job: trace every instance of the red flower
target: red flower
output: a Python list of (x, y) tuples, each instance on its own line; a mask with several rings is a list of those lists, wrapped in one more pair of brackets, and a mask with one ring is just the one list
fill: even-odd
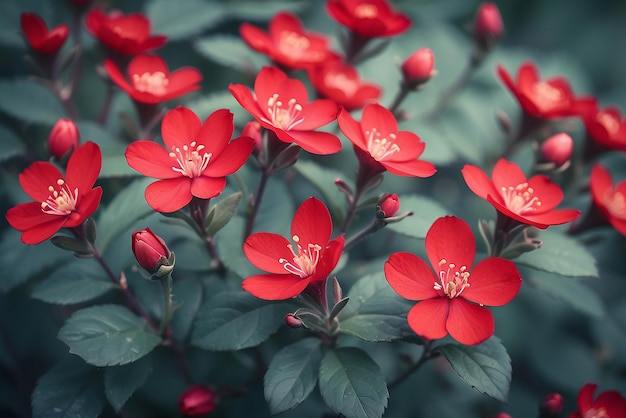
[(410, 310), (407, 317), (408, 323), (415, 333), (429, 340), (440, 339), (449, 334), (460, 343), (470, 345), (479, 344), (494, 334), (494, 320), (490, 311), (482, 305), (501, 306), (511, 301), (517, 294), (521, 285), (521, 276), (513, 262), (502, 258), (492, 257), (482, 260), (472, 270), (475, 254), (475, 238), (468, 224), (461, 219), (450, 216), (437, 219), (427, 233), (425, 240), (426, 253), (434, 272), (430, 269), (425, 261), (410, 253), (393, 253), (384, 266), (385, 277), (393, 289), (401, 296), (408, 299), (421, 301)]
[(617, 107), (611, 106), (601, 110), (596, 106), (582, 116), (589, 137), (597, 144), (607, 149), (626, 151), (626, 119), (623, 119), (620, 111)]
[(549, 119), (562, 118), (584, 114), (595, 104), (595, 100), (591, 97), (576, 98), (567, 80), (562, 77), (556, 77), (541, 81), (536, 67), (533, 62), (525, 62), (519, 67), (516, 83), (502, 66), (497, 67), (498, 75), (508, 88), (516, 97), (524, 111), (530, 115), (538, 118)]
[(363, 110), (361, 123), (355, 121), (349, 113), (343, 108), (339, 115), (338, 120), (340, 129), (353, 144), (357, 148), (369, 156), (374, 164), (378, 164), (388, 171), (396, 175), (405, 176), (427, 177), (432, 175), (437, 171), (432, 163), (417, 159), (424, 151), (425, 145), (416, 134), (406, 131), (398, 131), (397, 122), (391, 111), (378, 104), (368, 104)]
[(199, 385), (191, 385), (179, 396), (179, 410), (182, 415), (189, 417), (205, 416), (211, 413), (215, 408), (217, 403), (218, 397), (215, 391), (207, 386)]
[(357, 34), (364, 38), (388, 37), (398, 35), (406, 31), (411, 26), (411, 19), (403, 13), (399, 13), (394, 10), (387, 0), (329, 0), (327, 3), (327, 10), (331, 17)]
[(194, 196), (201, 199), (210, 199), (220, 194), (226, 185), (225, 176), (232, 174), (244, 164), (251, 153), (255, 143), (251, 138), (243, 137), (230, 141), (234, 129), (233, 116), (227, 109), (216, 110), (202, 123), (196, 114), (189, 109), (180, 106), (169, 111), (163, 118), (161, 130), (165, 148), (151, 141), (145, 140), (137, 141), (129, 145), (125, 154), (129, 166), (146, 176), (161, 179), (149, 185), (145, 192), (146, 201), (157, 212), (174, 212), (186, 206)]
[(516, 164), (501, 158), (495, 165), (492, 174), (493, 181), (477, 166), (466, 164), (462, 170), (463, 176), (468, 186), (475, 194), (491, 203), (498, 212), (509, 218), (521, 223), (531, 225), (544, 230), (549, 226), (567, 223), (577, 218), (580, 214), (579, 210), (569, 209), (557, 210), (553, 209), (563, 200), (563, 193), (559, 186), (544, 175), (535, 175), (528, 180), (522, 170)]
[(276, 64), (292, 69), (308, 68), (313, 65), (320, 64), (330, 59), (335, 60), (340, 58), (330, 50), (326, 36), (311, 32), (305, 32), (300, 21), (297, 16), (286, 12), (280, 12), (269, 22), (269, 34), (255, 26), (248, 23), (243, 23), (240, 28), (240, 35), (250, 48), (267, 55)]
[(601, 211), (604, 216), (617, 231), (626, 236), (626, 181), (621, 182), (615, 186), (608, 170), (597, 163), (592, 170), (590, 180), (591, 192), (594, 204)]
[(242, 284), (242, 288), (258, 298), (269, 300), (282, 300), (297, 296), (311, 283), (325, 280), (337, 264), (343, 249), (344, 241), (343, 235), (331, 241), (332, 221), (327, 207), (318, 199), (311, 197), (302, 203), (295, 213), (291, 227), (292, 238), (296, 249), (285, 237), (272, 233), (261, 232), (250, 235), (244, 243), (243, 250), (249, 261), (260, 269), (269, 272), (270, 274), (251, 276), (245, 279)]
[(578, 411), (570, 414), (568, 418), (626, 418), (626, 400), (617, 390), (610, 390), (602, 392), (594, 401), (592, 396), (598, 385), (591, 383), (587, 383), (581, 389), (578, 396)]
[(143, 15), (139, 13), (134, 13), (126, 15), (118, 11), (114, 11), (108, 14), (99, 9), (94, 9), (89, 12), (86, 17), (86, 24), (88, 31), (110, 50), (123, 55), (134, 55), (156, 49), (164, 45), (166, 41), (167, 37), (163, 35), (157, 35), (151, 36), (150, 31), (150, 21)]
[(137, 102), (149, 104), (156, 104), (177, 98), (190, 92), (199, 90), (202, 77), (200, 71), (192, 67), (183, 67), (170, 73), (166, 63), (162, 58), (154, 55), (140, 55), (133, 58), (127, 69), (128, 80), (124, 77), (116, 64), (108, 58), (105, 62), (105, 68), (111, 80)]
[(309, 69), (308, 74), (312, 84), (320, 96), (333, 100), (337, 105), (345, 107), (349, 111), (361, 108), (369, 102), (377, 100), (381, 94), (381, 90), (379, 86), (370, 83), (366, 83), (359, 79), (358, 71), (352, 66), (338, 61), (329, 61), (326, 63)]
[(21, 27), (28, 43), (32, 50), (38, 53), (49, 55), (56, 54), (61, 48), (65, 42), (69, 34), (69, 28), (67, 24), (63, 24), (56, 27), (49, 31), (47, 25), (41, 17), (34, 13), (22, 13), (21, 18)]
[(307, 151), (316, 154), (330, 154), (338, 152), (341, 148), (341, 142), (337, 136), (326, 132), (316, 132), (312, 130), (327, 124), (336, 119), (337, 111), (337, 105), (331, 100), (321, 99), (315, 100), (309, 103), (307, 90), (304, 84), (300, 80), (288, 78), (285, 73), (274, 67), (264, 67), (256, 78), (254, 86), (255, 98), (248, 88), (240, 84), (230, 85), (229, 89), (237, 101), (260, 122), (263, 127), (274, 132), (278, 139), (286, 143), (295, 143)]
[(103, 193), (101, 187), (92, 188), (100, 172), (102, 160), (100, 148), (94, 142), (87, 142), (73, 152), (68, 161), (65, 178), (52, 163), (39, 161), (32, 164), (19, 175), (20, 184), (26, 193), (35, 201), (18, 205), (8, 210), (6, 217), (9, 224), (14, 228), (22, 232), (21, 239), (24, 244), (38, 244), (50, 238), (63, 227), (72, 228), (79, 226), (97, 210)]

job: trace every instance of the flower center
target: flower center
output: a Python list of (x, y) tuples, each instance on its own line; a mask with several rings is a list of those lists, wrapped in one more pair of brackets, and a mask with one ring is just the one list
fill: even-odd
[(539, 82), (533, 86), (533, 91), (537, 97), (539, 101), (548, 101), (555, 102), (563, 99), (563, 93), (559, 89), (552, 86), (546, 82)]
[(166, 94), (169, 81), (166, 75), (162, 72), (159, 71), (154, 73), (150, 73), (146, 72), (141, 75), (137, 74), (133, 74), (133, 83), (135, 90), (152, 94), (156, 96), (162, 96)]
[(517, 214), (521, 214), (536, 211), (541, 206), (541, 202), (538, 197), (534, 196), (534, 189), (526, 182), (515, 186), (501, 187), (501, 195), (504, 199), (505, 205), (508, 209)]
[(357, 18), (362, 19), (372, 19), (378, 17), (378, 10), (377, 6), (372, 4), (365, 3), (357, 6), (354, 10), (354, 14)]
[(382, 137), (375, 127), (371, 131), (366, 131), (365, 134), (367, 138), (367, 149), (370, 154), (375, 160), (380, 161), (387, 159), (395, 153), (400, 151), (400, 147), (395, 142), (396, 134), (390, 133), (388, 138)]
[(294, 59), (301, 59), (305, 57), (309, 57), (311, 54), (316, 55), (312, 51), (308, 51), (311, 45), (309, 40), (307, 37), (291, 31), (284, 31), (280, 33), (279, 44), (279, 49), (286, 55)]
[(298, 276), (301, 278), (305, 278), (310, 276), (315, 272), (322, 248), (321, 245), (309, 243), (304, 249), (299, 243), (300, 239), (298, 235), (294, 235), (292, 238), (297, 247), (297, 254), (292, 245), (288, 243), (288, 247), (291, 251), (293, 255), (292, 263), (286, 259), (280, 257), (279, 261), (285, 270), (290, 273)]
[(208, 165), (213, 153), (202, 152), (206, 146), (202, 145), (198, 145), (196, 141), (192, 141), (189, 145), (185, 145), (181, 148), (173, 146), (169, 156), (177, 161), (179, 167), (172, 167), (173, 171), (178, 172), (185, 176), (190, 178), (199, 177)]
[(328, 87), (337, 89), (343, 92), (347, 97), (351, 97), (355, 94), (359, 87), (358, 83), (354, 80), (341, 73), (328, 72), (324, 77), (324, 84)]
[(292, 129), (296, 126), (304, 121), (304, 117), (299, 116), (303, 109), (301, 105), (293, 98), (289, 99), (286, 104), (280, 99), (278, 94), (274, 93), (267, 101), (267, 114), (269, 118), (263, 118), (263, 121), (269, 123), (278, 128), (286, 131)]
[(470, 275), (469, 271), (467, 271), (467, 266), (463, 265), (459, 268), (453, 263), (448, 263), (446, 259), (441, 259), (438, 264), (440, 270), (439, 273), (439, 282), (434, 282), (434, 289), (438, 291), (443, 291), (445, 295), (452, 299), (461, 295), (464, 289), (470, 286), (468, 282)]
[(50, 193), (46, 201), (41, 203), (41, 208), (43, 212), (51, 215), (64, 216), (71, 214), (71, 212), (75, 210), (79, 194), (77, 187), (72, 191), (68, 186), (63, 179), (58, 179), (56, 182), (56, 187), (52, 185), (48, 186), (48, 190)]
[(620, 122), (618, 118), (614, 115), (607, 112), (599, 112), (596, 117), (596, 121), (600, 124), (607, 130), (608, 134), (612, 136), (616, 134), (619, 130), (620, 126)]
[(610, 212), (613, 217), (621, 219), (626, 219), (626, 199), (624, 195), (620, 192), (615, 192), (610, 189), (605, 192), (603, 200), (606, 208)]
[(585, 413), (584, 418), (610, 418), (604, 407), (598, 409), (594, 408), (593, 408), (589, 410)]

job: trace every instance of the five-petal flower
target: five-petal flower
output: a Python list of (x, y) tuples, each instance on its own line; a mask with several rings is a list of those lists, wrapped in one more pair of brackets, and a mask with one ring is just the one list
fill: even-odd
[(101, 169), (102, 159), (100, 148), (94, 142), (87, 142), (75, 150), (68, 160), (65, 178), (55, 165), (48, 162), (38, 161), (33, 163), (19, 175), (19, 181), (23, 189), (34, 201), (17, 205), (7, 211), (6, 218), (9, 224), (14, 228), (22, 232), (21, 239), (25, 244), (38, 244), (50, 238), (63, 227), (68, 228), (77, 227), (96, 211), (100, 203), (102, 192), (101, 187), (93, 187)]
[(408, 323), (415, 333), (429, 340), (440, 339), (449, 334), (460, 343), (471, 345), (478, 344), (492, 336), (495, 328), (493, 316), (489, 310), (482, 305), (501, 306), (511, 301), (517, 294), (521, 286), (521, 276), (514, 263), (503, 258), (491, 257), (481, 261), (472, 269), (476, 250), (475, 238), (468, 224), (461, 219), (449, 215), (436, 220), (427, 233), (425, 240), (426, 251), (432, 270), (424, 260), (413, 254), (402, 252), (392, 254), (384, 266), (385, 276), (391, 287), (401, 296), (407, 299), (420, 301), (408, 313)]
[(355, 33), (362, 37), (367, 39), (371, 38), (396, 36), (406, 31), (411, 26), (411, 20), (407, 15), (398, 12), (394, 10), (387, 0), (329, 0), (326, 5), (329, 15), (339, 23), (345, 26)]
[(609, 106), (603, 109), (594, 107), (586, 113), (581, 116), (584, 123), (589, 137), (595, 144), (604, 149), (626, 151), (626, 119), (622, 117), (620, 110), (614, 106)]
[(234, 130), (232, 113), (225, 109), (216, 110), (202, 123), (198, 116), (189, 109), (180, 106), (166, 113), (163, 119), (161, 129), (165, 148), (151, 141), (145, 140), (136, 141), (128, 146), (125, 154), (129, 166), (146, 176), (161, 179), (148, 186), (145, 192), (146, 201), (155, 211), (168, 213), (176, 211), (184, 207), (195, 197), (202, 199), (210, 199), (220, 194), (226, 185), (226, 176), (235, 172), (244, 164), (254, 148), (254, 139), (242, 137), (230, 141)]
[(255, 233), (249, 236), (244, 243), (243, 250), (249, 261), (259, 269), (269, 272), (269, 274), (250, 276), (243, 281), (242, 288), (257, 297), (268, 300), (283, 300), (297, 296), (306, 289), (309, 284), (325, 280), (335, 267), (342, 253), (344, 242), (343, 236), (330, 240), (332, 232), (332, 220), (326, 206), (316, 198), (312, 197), (303, 202), (295, 213), (291, 227), (292, 243), (281, 235), (264, 232)]

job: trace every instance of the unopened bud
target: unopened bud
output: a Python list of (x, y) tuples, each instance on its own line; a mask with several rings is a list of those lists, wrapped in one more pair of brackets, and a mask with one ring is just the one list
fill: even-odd
[(380, 200), (379, 207), (382, 212), (384, 218), (389, 218), (395, 216), (399, 211), (400, 207), (400, 203), (398, 195), (394, 193), (395, 194), (385, 194)]
[(563, 407), (563, 396), (559, 393), (552, 393), (545, 398), (540, 407), (540, 418), (556, 418), (560, 417)]
[(173, 254), (168, 248), (163, 239), (150, 230), (150, 227), (142, 230), (136, 231), (132, 234), (132, 250), (138, 263), (147, 271), (151, 274), (156, 274), (163, 270), (162, 267), (173, 267)]
[(557, 168), (562, 166), (570, 160), (574, 146), (573, 139), (566, 133), (559, 133), (547, 139), (540, 147), (540, 156), (543, 163), (552, 163)]
[(435, 75), (434, 64), (434, 55), (431, 49), (427, 48), (421, 48), (409, 56), (401, 66), (404, 78), (404, 84), (412, 88), (416, 88), (427, 82)]
[(288, 313), (285, 317), (284, 319), (287, 326), (295, 329), (303, 327), (303, 323), (301, 319), (297, 317), (292, 313)]
[(484, 2), (479, 7), (474, 22), (474, 38), (482, 49), (489, 50), (493, 47), (495, 43), (502, 35), (504, 31), (504, 26), (500, 12), (498, 8), (494, 3), (488, 2)]
[(190, 417), (204, 416), (213, 412), (217, 403), (217, 395), (214, 390), (206, 386), (200, 385), (191, 385), (179, 396), (179, 410), (182, 415)]
[(78, 147), (80, 140), (79, 130), (74, 122), (70, 119), (62, 118), (57, 121), (51, 131), (48, 140), (48, 146), (50, 154), (58, 159), (70, 154)]

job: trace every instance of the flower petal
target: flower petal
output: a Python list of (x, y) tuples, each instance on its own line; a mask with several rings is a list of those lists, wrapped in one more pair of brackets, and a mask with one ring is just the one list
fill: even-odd
[(361, 149), (367, 152), (367, 146), (363, 134), (360, 123), (356, 121), (346, 109), (342, 108), (338, 115), (337, 120), (339, 126), (344, 135), (355, 145)]
[(299, 206), (294, 215), (291, 228), (291, 233), (293, 237), (298, 237), (296, 243), (305, 247), (309, 244), (316, 244), (324, 247), (328, 244), (332, 231), (332, 220), (329, 212), (324, 203), (314, 197), (310, 197)]
[(92, 142), (87, 142), (76, 149), (69, 158), (66, 171), (66, 180), (68, 185), (72, 188), (78, 188), (80, 193), (85, 193), (92, 189), (100, 173), (102, 162), (102, 154), (99, 146)]
[(286, 271), (283, 264), (279, 260), (283, 259), (291, 261), (294, 256), (289, 248), (290, 242), (285, 238), (277, 234), (264, 232), (251, 234), (245, 241), (243, 247), (244, 253), (250, 262), (256, 267), (267, 272), (285, 275)]
[(622, 397), (621, 393), (616, 390), (608, 390), (599, 394), (594, 403), (595, 407), (602, 407), (606, 413), (606, 417), (615, 418), (626, 418), (626, 399)]
[(446, 327), (452, 338), (463, 344), (470, 345), (475, 345), (479, 344), (492, 336), (495, 330), (495, 324), (492, 313), (486, 308), (469, 302), (460, 297), (450, 300), (450, 305), (449, 314), (446, 323)]
[(222, 151), (230, 141), (234, 130), (233, 119), (233, 114), (227, 109), (218, 109), (209, 115), (204, 122), (197, 137), (197, 142), (205, 146), (205, 151), (213, 154), (212, 158), (216, 158)]
[(167, 150), (171, 150), (173, 146), (182, 148), (184, 145), (188, 145), (193, 141), (199, 140), (199, 133), (202, 126), (202, 123), (198, 116), (191, 110), (181, 106), (171, 110), (164, 116), (161, 126), (162, 137)]
[(362, 130), (364, 133), (377, 131), (382, 138), (389, 138), (390, 134), (396, 135), (398, 132), (398, 127), (396, 119), (391, 111), (379, 104), (373, 103), (375, 104), (369, 104), (365, 106), (362, 115), (361, 124)]
[(591, 172), (590, 180), (591, 190), (592, 196), (595, 203), (599, 206), (605, 207), (605, 203), (604, 201), (607, 191), (613, 189), (613, 181), (610, 172), (605, 168), (599, 164), (595, 164)]
[(438, 297), (439, 293), (434, 288), (434, 284), (437, 280), (431, 268), (420, 258), (413, 254), (404, 252), (392, 253), (384, 265), (384, 272), (387, 281), (397, 294), (405, 298), (411, 300), (423, 300)]
[(40, 202), (46, 201), (50, 194), (48, 187), (57, 184), (57, 180), (63, 179), (63, 176), (57, 168), (51, 163), (40, 161), (36, 161), (19, 174), (19, 182), (26, 194), (34, 200)]
[(527, 182), (526, 176), (518, 165), (503, 158), (501, 158), (496, 164), (493, 169), (492, 175), (493, 183), (496, 191), (500, 191), (503, 187), (516, 186)]
[(321, 255), (314, 274), (310, 276), (310, 281), (326, 280), (337, 264), (342, 254), (344, 244), (344, 240), (343, 236), (339, 236), (339, 237), (329, 242), (328, 246), (323, 251)]
[(593, 383), (587, 383), (580, 389), (577, 400), (578, 404), (579, 411), (584, 414), (593, 406), (593, 395), (597, 387), (597, 385)]
[(418, 335), (429, 340), (435, 340), (445, 337), (448, 333), (446, 326), (446, 321), (448, 317), (449, 307), (450, 303), (448, 297), (440, 297), (426, 300), (419, 302), (408, 312), (407, 321), (412, 330)]
[(201, 86), (199, 83), (203, 80), (202, 74), (198, 69), (191, 67), (183, 67), (171, 73), (168, 80), (167, 93), (162, 97), (161, 102), (173, 99), (194, 91), (200, 90)]
[(400, 151), (393, 154), (385, 160), (397, 162), (417, 159), (424, 151), (426, 144), (422, 142), (419, 136), (411, 132), (405, 131), (398, 132), (394, 143), (400, 148)]
[(176, 161), (170, 157), (167, 151), (161, 146), (151, 141), (145, 140), (141, 140), (131, 143), (126, 150), (125, 155), (128, 165), (132, 168), (145, 176), (162, 179), (181, 177), (181, 173), (175, 171), (171, 168), (176, 166)]
[(336, 103), (332, 100), (326, 99), (318, 99), (306, 104), (302, 104), (303, 109), (300, 115), (304, 120), (296, 127), (300, 131), (312, 130), (328, 124), (336, 119), (339, 110)]
[(462, 297), (474, 302), (490, 306), (501, 306), (511, 301), (518, 293), (522, 283), (522, 278), (517, 268), (513, 262), (502, 258), (490, 257), (479, 262), (472, 270), (469, 279), (470, 286), (464, 289)]
[(430, 162), (422, 160), (412, 160), (408, 161), (381, 161), (380, 163), (392, 174), (400, 176), (411, 176), (423, 178), (429, 177), (437, 172), (435, 165)]
[(214, 177), (221, 177), (229, 175), (237, 171), (240, 167), (244, 165), (254, 149), (255, 143), (253, 139), (248, 137), (241, 137), (230, 142), (216, 158), (211, 161), (203, 173), (203, 175)]
[(468, 224), (462, 219), (452, 216), (444, 216), (435, 221), (427, 233), (425, 240), (425, 248), (430, 262), (437, 273), (439, 270), (439, 263), (444, 259), (448, 265), (454, 263), (457, 267), (466, 266), (469, 270), (473, 263), (476, 251), (475, 239), (472, 231)]
[(67, 217), (47, 214), (42, 211), (41, 206), (39, 202), (29, 202), (27, 203), (20, 204), (9, 209), (6, 214), (7, 222), (14, 228), (20, 231), (24, 231), (30, 229), (39, 225), (51, 222), (58, 218), (62, 218), (64, 222)]
[(490, 178), (483, 170), (476, 166), (468, 164), (466, 164), (462, 170), (462, 174), (467, 185), (476, 195), (486, 200), (488, 195), (499, 197), (500, 195)]
[(541, 229), (545, 229), (547, 226), (554, 225), (561, 225), (572, 221), (576, 219), (580, 216), (581, 212), (575, 209), (563, 209), (561, 210), (555, 210), (545, 213), (524, 215), (527, 222), (524, 222), (533, 225), (544, 225), (542, 226), (537, 226)]
[(162, 72), (169, 79), (169, 69), (164, 59), (156, 55), (146, 54), (141, 54), (133, 58), (128, 65), (127, 72), (130, 80), (132, 80), (134, 75), (138, 75), (140, 76), (146, 73), (151, 74)]
[(92, 189), (80, 199), (79, 204), (75, 211), (72, 212), (64, 226), (68, 228), (76, 227), (81, 224), (96, 211), (99, 206), (103, 192), (102, 187), (97, 187)]
[(540, 199), (541, 205), (538, 209), (538, 211), (543, 212), (550, 211), (560, 203), (563, 199), (563, 192), (559, 185), (555, 183), (546, 175), (535, 175), (528, 180), (529, 188), (533, 188), (533, 195)]
[(273, 45), (267, 33), (255, 26), (251, 24), (247, 23), (242, 23), (240, 27), (239, 32), (241, 37), (251, 49), (261, 53), (267, 53), (271, 50)]
[(247, 87), (242, 84), (229, 84), (229, 90), (238, 103), (256, 119), (259, 121), (265, 117), (265, 113), (261, 109), (251, 91)]
[(21, 236), (21, 241), (26, 244), (33, 245), (38, 244), (50, 238), (63, 227), (66, 217), (54, 217), (57, 218), (49, 222), (40, 224), (34, 227), (23, 232)]
[(146, 188), (145, 197), (148, 204), (156, 211), (165, 213), (174, 212), (186, 206), (192, 200), (191, 187), (191, 179), (184, 177), (160, 180), (151, 184)]
[(277, 129), (275, 131), (279, 139), (285, 142), (295, 142), (302, 148), (308, 152), (319, 155), (325, 155), (337, 153), (341, 150), (341, 142), (337, 136), (328, 132), (306, 131), (296, 131), (292, 130), (287, 133)]
[(226, 181), (225, 177), (213, 177), (202, 176), (191, 179), (191, 194), (196, 197), (202, 199), (209, 199), (218, 196), (224, 189), (226, 185)]
[(269, 274), (265, 275), (250, 276), (242, 282), (242, 288), (258, 298), (268, 300), (283, 300), (295, 297), (301, 293), (306, 288), (310, 281), (309, 279), (303, 279), (295, 275), (287, 274)]

